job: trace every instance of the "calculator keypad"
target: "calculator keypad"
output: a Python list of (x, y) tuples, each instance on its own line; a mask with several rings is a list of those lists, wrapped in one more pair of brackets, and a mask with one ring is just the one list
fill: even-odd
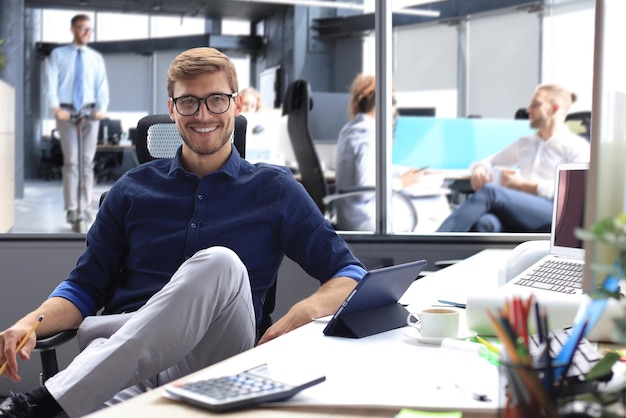
[(244, 373), (241, 374), (187, 383), (185, 389), (213, 398), (219, 401), (224, 401), (246, 397), (252, 395), (264, 395), (282, 391), (288, 388), (285, 384)]

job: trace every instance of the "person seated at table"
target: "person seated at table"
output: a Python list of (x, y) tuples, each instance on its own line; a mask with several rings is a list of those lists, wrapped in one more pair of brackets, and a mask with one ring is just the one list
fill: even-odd
[[(127, 171), (110, 189), (87, 236), (87, 246), (74, 269), (42, 305), (0, 334), (0, 364), (9, 364), (4, 374), (17, 383), (19, 379), (16, 347), (27, 337), (19, 356), (28, 361), (36, 341), (36, 334), (47, 335), (77, 327), (81, 353), (63, 370), (26, 394), (12, 394), (0, 406), (0, 417), (52, 417), (63, 410), (71, 417), (84, 415), (206, 367), (255, 346), (264, 300), (274, 284), (285, 254), (322, 283), (320, 289), (295, 305), (260, 337), (259, 345), (326, 315), (334, 313), (366, 272), (288, 168), (266, 164), (253, 165), (242, 158), (231, 142), (235, 121), (242, 108), (235, 67), (228, 57), (214, 48), (193, 48), (175, 57), (167, 73), (168, 109), (184, 141), (173, 159), (159, 159)], [(28, 332), (41, 314), (45, 317), (34, 334)]]
[(496, 154), (474, 163), (470, 166), (471, 176), (471, 186), (475, 192), (448, 217), (438, 228), (438, 232), (549, 232), (551, 227), (555, 177), (557, 165), (563, 163), (588, 162), (590, 157), (590, 145), (585, 139), (571, 132), (564, 122), (571, 105), (576, 99), (576, 94), (566, 90), (562, 85), (546, 84), (538, 87), (527, 110), (531, 127), (537, 130), (534, 134), (520, 138)]
[[(376, 135), (375, 78), (371, 75), (359, 74), (353, 81), (350, 90), (349, 110), (352, 119), (340, 130), (336, 152), (336, 190), (340, 192), (359, 187), (374, 186), (376, 182)], [(365, 193), (361, 195), (348, 197), (336, 200), (337, 224), (341, 229), (357, 231), (375, 231), (375, 193)], [(403, 168), (395, 166), (392, 169), (392, 187), (397, 190), (410, 186), (419, 181), (424, 172), (413, 168)]]
[(255, 113), (261, 111), (262, 107), (262, 101), (260, 93), (252, 87), (248, 87), (241, 90), (240, 94), (242, 98), (242, 108), (241, 113), (247, 114), (248, 113)]

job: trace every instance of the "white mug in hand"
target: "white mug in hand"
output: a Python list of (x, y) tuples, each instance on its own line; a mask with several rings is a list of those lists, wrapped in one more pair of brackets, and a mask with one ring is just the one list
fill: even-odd
[(502, 176), (503, 172), (507, 170), (507, 167), (498, 166), (494, 166), (491, 170), (491, 182), (500, 185), (502, 184)]
[(419, 330), (422, 337), (435, 338), (457, 338), (459, 330), (459, 312), (453, 309), (443, 308), (427, 308), (416, 314), (410, 313), (407, 318), (407, 324)]

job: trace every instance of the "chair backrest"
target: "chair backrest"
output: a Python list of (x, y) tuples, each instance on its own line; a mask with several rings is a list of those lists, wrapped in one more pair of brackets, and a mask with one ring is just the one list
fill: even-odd
[(528, 116), (527, 108), (519, 108), (515, 113), (514, 119), (520, 119), (524, 120), (525, 119), (529, 119), (529, 114)]
[(580, 111), (571, 113), (566, 116), (566, 123), (570, 128), (573, 132), (585, 138), (589, 141), (591, 133), (591, 111)]
[[(154, 159), (165, 158), (173, 158), (177, 149), (182, 144), (182, 139), (175, 124), (167, 114), (147, 115), (138, 121), (135, 139), (135, 144), (137, 156), (139, 163), (143, 163)], [(247, 120), (243, 115), (235, 117), (234, 144), (241, 156), (245, 159), (245, 152)]]
[(309, 112), (313, 106), (308, 82), (304, 80), (296, 80), (288, 86), (283, 105), (283, 115), (287, 115), (287, 125), (289, 137), (298, 166), (302, 184), (318, 206), (322, 213), (325, 213), (326, 207), (322, 199), (328, 194), (328, 188), (317, 152), (314, 145), (309, 125)]

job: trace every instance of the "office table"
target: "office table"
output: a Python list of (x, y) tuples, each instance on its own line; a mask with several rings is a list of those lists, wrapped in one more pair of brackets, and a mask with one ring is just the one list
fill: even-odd
[[(265, 362), (286, 367), (321, 370), (327, 377), (326, 382), (303, 391), (287, 402), (231, 413), (227, 416), (246, 417), (277, 417), (288, 416), (315, 417), (326, 416), (349, 417), (353, 416), (392, 417), (404, 406), (424, 410), (462, 410), (465, 417), (482, 417), (497, 416), (499, 387), (496, 367), (476, 355), (457, 352), (452, 355), (438, 346), (418, 343), (407, 334), (409, 328), (405, 327), (361, 339), (326, 337), (322, 333), (325, 324), (321, 321), (310, 323), (281, 337), (181, 379), (186, 380), (199, 376), (210, 377), (236, 373)], [(412, 312), (436, 303), (438, 299), (465, 301), (465, 293), (471, 288), (496, 286), (499, 268), (504, 265), (509, 250), (485, 250), (459, 263), (417, 280), (407, 291), (401, 300)], [(129, 416), (172, 417), (203, 417), (213, 413), (162, 397), (165, 390), (161, 387), (118, 405), (92, 414), (94, 418)], [(485, 392), (492, 398), (491, 402), (475, 401), (468, 392), (453, 389), (455, 384), (464, 387), (471, 385), (472, 390)], [(460, 310), (462, 323), (465, 313)]]
[[(116, 180), (120, 173), (112, 173), (117, 169), (125, 166), (126, 170), (138, 165), (135, 149), (135, 145), (127, 141), (123, 141), (117, 144), (98, 144), (94, 158), (94, 175), (97, 181), (112, 180)], [(125, 158), (127, 160), (125, 165)]]

